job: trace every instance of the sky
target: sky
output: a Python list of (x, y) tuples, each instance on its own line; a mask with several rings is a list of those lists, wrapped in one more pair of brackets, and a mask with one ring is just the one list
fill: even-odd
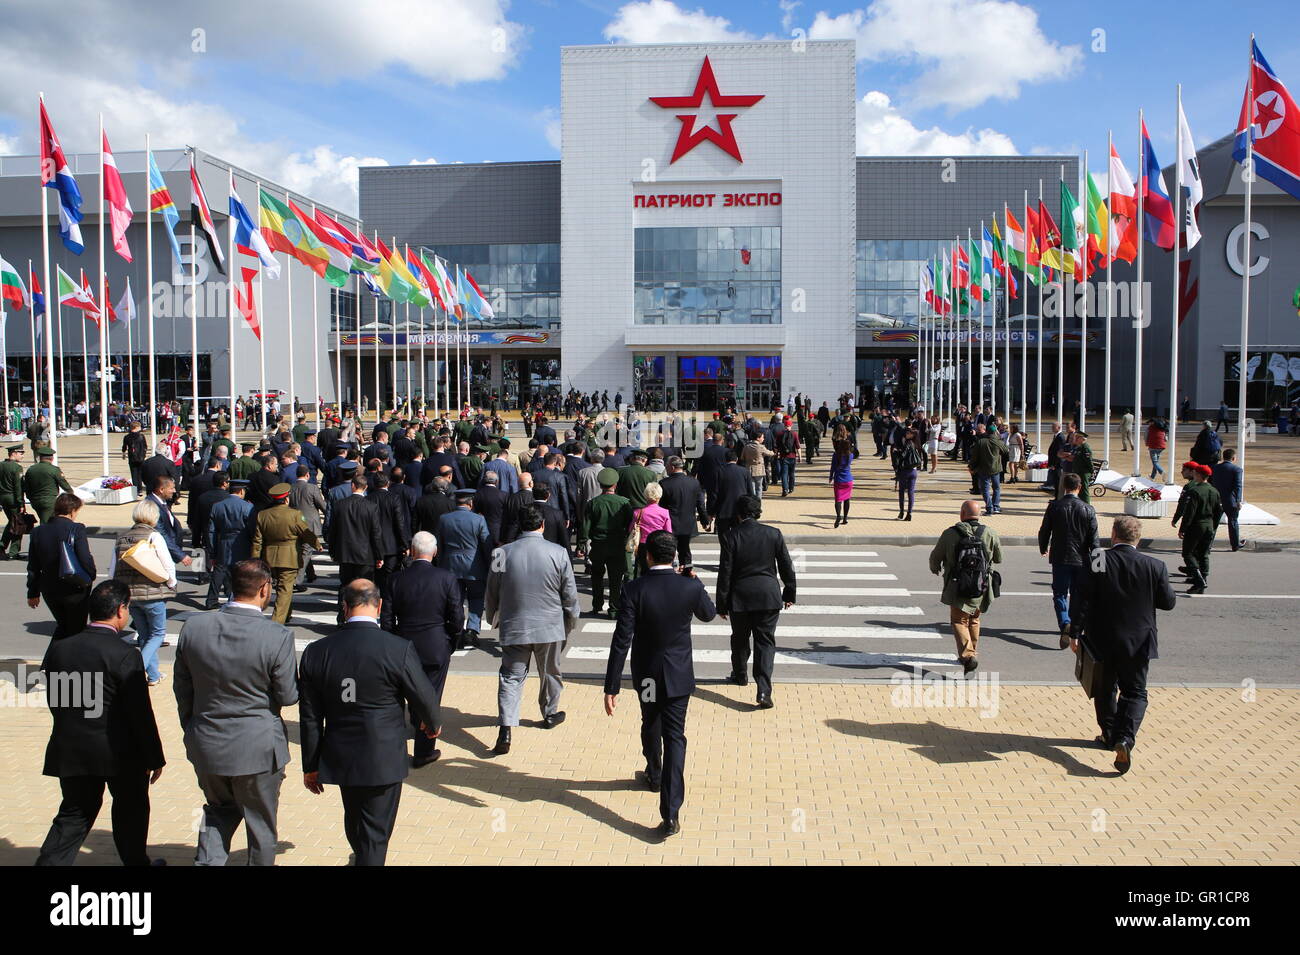
[(147, 131), (157, 149), (191, 144), (322, 202), (355, 211), (357, 165), (558, 159), (561, 47), (566, 45), (762, 39), (853, 38), (857, 40), (857, 150), (860, 155), (1089, 154), (1089, 167), (1103, 170), (1108, 129), (1113, 129), (1127, 166), (1135, 168), (1137, 111), (1145, 107), (1157, 155), (1164, 164), (1173, 163), (1175, 89), (1180, 81), (1190, 128), (1202, 146), (1231, 132), (1240, 110), (1252, 30), (1275, 71), (1300, 97), (1300, 31), (1293, 29), (1293, 2), (1268, 0), (1123, 3), (1107, 0), (1065, 4), (988, 0), (882, 0), (844, 4), (815, 0), (631, 0), (272, 0), (107, 3), (103, 0), (59, 0), (55, 7), (1, 0), (6, 28), (0, 39), (0, 155), (36, 152), (36, 96), (41, 90), (65, 150), (93, 151), (101, 112), (114, 150), (141, 149)]

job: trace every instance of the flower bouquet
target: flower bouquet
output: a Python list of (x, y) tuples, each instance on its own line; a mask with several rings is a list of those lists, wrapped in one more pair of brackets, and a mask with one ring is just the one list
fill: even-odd
[(1127, 491), (1126, 496), (1130, 499), (1136, 501), (1160, 501), (1162, 498), (1162, 493), (1160, 487), (1134, 487)]
[(131, 480), (117, 476), (111, 476), (103, 479), (100, 486), (106, 490), (116, 491), (131, 486)]
[(1160, 487), (1134, 487), (1125, 492), (1124, 514), (1141, 518), (1157, 518), (1165, 516), (1165, 502), (1162, 498), (1162, 492)]

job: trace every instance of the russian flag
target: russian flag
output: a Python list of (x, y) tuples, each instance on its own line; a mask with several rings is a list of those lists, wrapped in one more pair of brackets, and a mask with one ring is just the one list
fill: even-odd
[(42, 100), (39, 107), (39, 115), (41, 146), (41, 169), (42, 185), (57, 190), (59, 197), (60, 236), (66, 248), (79, 256), (84, 250), (79, 224), (84, 217), (81, 211), (82, 197), (59, 141), (55, 133)]
[(1144, 233), (1148, 241), (1163, 249), (1170, 250), (1174, 247), (1177, 230), (1172, 203), (1163, 179), (1161, 167), (1156, 158), (1146, 125), (1143, 119), (1141, 123), (1142, 147), (1140, 185), (1144, 206)]

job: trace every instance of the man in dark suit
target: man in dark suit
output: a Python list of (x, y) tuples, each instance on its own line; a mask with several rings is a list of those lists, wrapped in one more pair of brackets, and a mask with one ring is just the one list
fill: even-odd
[(780, 529), (758, 523), (762, 502), (756, 497), (747, 495), (740, 498), (737, 507), (737, 525), (720, 539), (720, 558), (716, 597), (718, 614), (731, 623), (732, 683), (743, 686), (748, 683), (745, 671), (752, 639), (754, 659), (753, 671), (757, 689), (757, 707), (765, 709), (772, 707), (771, 682), (776, 643), (775, 632), (781, 610), (789, 608), (795, 602), (796, 584), (794, 567)]
[(160, 444), (153, 456), (145, 460), (141, 466), (141, 478), (145, 489), (153, 488), (159, 479), (165, 477), (171, 478), (174, 484), (180, 481), (180, 469), (164, 452), (164, 445)]
[(489, 529), (490, 546), (494, 548), (502, 542), (502, 526), (505, 506), (508, 496), (502, 490), (499, 483), (499, 473), (492, 471), (485, 471), (481, 477), (481, 483), (474, 498), (474, 511), (484, 517)]
[(648, 789), (660, 793), (661, 837), (667, 837), (680, 832), (679, 811), (684, 799), (685, 725), (689, 698), (695, 687), (692, 656), (691, 618), (707, 623), (717, 614), (703, 584), (690, 571), (678, 575), (671, 566), (676, 553), (674, 536), (665, 530), (649, 534), (645, 546), (649, 571), (624, 587), (605, 677), (604, 700), (606, 713), (613, 716), (625, 661), (630, 648), (632, 685), (641, 704), (641, 741), (647, 767), (641, 777)]
[(381, 471), (374, 474), (369, 496), (376, 505), (381, 544), (380, 554), (382, 561), (376, 570), (375, 579), (384, 601), (380, 624), (387, 630), (393, 630), (391, 602), (391, 579), (401, 568), (405, 558), (411, 535), (409, 517), (405, 501), (391, 486), (392, 482), (389, 475)]
[(691, 539), (698, 534), (700, 526), (707, 530), (709, 523), (705, 495), (700, 482), (685, 473), (683, 458), (673, 455), (666, 459), (666, 475), (660, 482), (662, 489), (660, 506), (669, 511), (672, 519), (672, 525), (677, 544), (677, 554), (679, 565), (688, 568), (692, 566)]
[(533, 436), (539, 445), (544, 444), (553, 449), (557, 442), (557, 437), (554, 428), (549, 425), (547, 417), (543, 416), (538, 419), (537, 425)]
[(147, 841), (150, 808), (148, 787), (161, 776), (165, 761), (140, 654), (120, 637), (129, 620), (129, 588), (119, 581), (108, 580), (95, 587), (88, 600), (90, 624), (83, 631), (52, 643), (42, 664), (53, 725), (42, 773), (59, 778), (63, 799), (35, 864), (46, 866), (72, 865), (100, 810), (106, 785), (113, 797), (112, 824), (115, 847), (123, 865), (148, 866)]
[(420, 499), (416, 502), (413, 529), (434, 533), (442, 516), (456, 508), (456, 501), (451, 492), (453, 485), (453, 478), (448, 469), (445, 474), (434, 478), (426, 488)]
[[(357, 473), (351, 481), (352, 493), (333, 505), (331, 512), (329, 544), (331, 558), (339, 565), (340, 589), (358, 578), (374, 579), (376, 569), (383, 561), (383, 542), (380, 529), (380, 516), (375, 503), (366, 497), (368, 482), (364, 475)], [(338, 619), (341, 625), (344, 619), (344, 607), (340, 596)]]
[(737, 523), (737, 509), (739, 501), (742, 497), (750, 495), (751, 481), (749, 471), (738, 463), (738, 453), (732, 449), (726, 449), (725, 454), (726, 462), (718, 474), (716, 495), (711, 513), (719, 539)]
[(174, 478), (163, 476), (146, 485), (152, 490), (148, 496), (159, 507), (159, 518), (155, 528), (163, 537), (173, 561), (187, 567), (193, 562), (182, 546), (183, 530), (180, 522), (173, 514), (171, 506), (177, 495)]
[(432, 687), (425, 676), (415, 644), (380, 629), (381, 598), (377, 587), (369, 580), (357, 579), (341, 589), (341, 601), (346, 611), (346, 622), (332, 634), (309, 644), (301, 658), (299, 710), (305, 787), (314, 794), (321, 794), (326, 784), (340, 785), (344, 810), (344, 828), (357, 866), (383, 866), (396, 818), (402, 783), (410, 771), (406, 751), (406, 711), (408, 704), (428, 737), (437, 738), (440, 718)]
[(220, 460), (214, 457), (209, 459), (207, 468), (190, 480), (188, 488), (188, 504), (187, 523), (191, 533), (191, 546), (196, 549), (204, 548), (207, 528), (208, 510), (215, 499), (205, 505), (204, 498), (215, 486), (215, 475), (223, 473)]
[(542, 484), (533, 489), (534, 505), (541, 513), (543, 517), (543, 535), (544, 539), (562, 547), (569, 553), (571, 539), (568, 526), (559, 510), (551, 504), (551, 490), (548, 485)]
[(1238, 551), (1244, 542), (1240, 539), (1238, 519), (1243, 498), (1243, 469), (1235, 463), (1236, 452), (1235, 448), (1224, 448), (1222, 454), (1223, 460), (1212, 468), (1211, 483), (1219, 493), (1223, 514), (1227, 521), (1230, 547), (1233, 552)]
[[(432, 688), (435, 705), (440, 706), (452, 652), (459, 641), (464, 621), (459, 582), (450, 572), (432, 564), (438, 550), (434, 534), (419, 531), (411, 539), (411, 563), (393, 579), (392, 590), (396, 633), (415, 646), (424, 675)], [(419, 768), (437, 760), (440, 754), (429, 737), (419, 731), (418, 717), (412, 709), (411, 720), (416, 730), (412, 768)]]
[(537, 499), (534, 495), (532, 474), (524, 471), (519, 477), (520, 490), (508, 496), (504, 504), (501, 528), (500, 542), (504, 544), (517, 539), (520, 533), (520, 515), (526, 509), (535, 505)]
[(550, 486), (550, 495), (548, 499), (550, 505), (559, 511), (567, 524), (574, 523), (576, 516), (575, 512), (577, 498), (576, 489), (564, 473), (565, 461), (564, 455), (557, 452), (551, 452), (544, 456), (544, 466), (533, 471), (533, 482), (535, 488), (545, 485)]
[(700, 457), (695, 461), (694, 468), (695, 475), (706, 495), (706, 508), (712, 514), (714, 510), (717, 491), (719, 474), (726, 463), (724, 437), (719, 424), (715, 430), (710, 430), (702, 447)]
[(1096, 716), (1101, 733), (1096, 742), (1115, 752), (1115, 769), (1122, 775), (1130, 769), (1136, 736), (1147, 707), (1147, 672), (1150, 659), (1158, 657), (1156, 610), (1173, 610), (1177, 599), (1170, 584), (1165, 563), (1135, 550), (1143, 532), (1140, 520), (1130, 516), (1119, 516), (1113, 521), (1111, 549), (1097, 552), (1086, 566), (1079, 595), (1080, 610), (1072, 622), (1072, 647), (1077, 654), (1080, 634), (1104, 671), (1104, 688), (1094, 698)]

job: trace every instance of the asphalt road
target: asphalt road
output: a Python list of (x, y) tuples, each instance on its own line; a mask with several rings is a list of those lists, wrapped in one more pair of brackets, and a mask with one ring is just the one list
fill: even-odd
[[(798, 604), (783, 615), (778, 630), (777, 681), (888, 681), (895, 673), (922, 671), (961, 678), (945, 607), (939, 603), (939, 580), (927, 571), (928, 548), (877, 545), (849, 546), (831, 543), (793, 548), (800, 568)], [(1151, 684), (1237, 685), (1248, 679), (1259, 685), (1300, 685), (1300, 658), (1294, 614), (1300, 610), (1300, 553), (1216, 552), (1212, 559), (1211, 592), (1204, 596), (1180, 596), (1177, 608), (1160, 618), (1161, 656), (1151, 667)], [(1003, 596), (984, 617), (980, 674), (996, 673), (1003, 682), (1073, 682), (1073, 654), (1060, 650), (1051, 604), (1049, 567), (1033, 547), (1010, 547), (1002, 566)], [(31, 611), (25, 603), (25, 563), (0, 562), (0, 606), (10, 607), (9, 622), (0, 628), (0, 658), (40, 659), (54, 626), (43, 606)], [(294, 623), (300, 647), (330, 631), (337, 583), (332, 565), (322, 558), (319, 579), (309, 592), (295, 597)], [(586, 612), (565, 653), (566, 674), (602, 675), (614, 622)], [(696, 672), (701, 681), (723, 679), (729, 670), (729, 626), (720, 619), (695, 627)], [(498, 664), (491, 630), (485, 630), (482, 649), (457, 653), (452, 672), (494, 672)], [(181, 597), (171, 605), (168, 629), (173, 644), (187, 615), (199, 610), (204, 587), (183, 580)], [(716, 538), (700, 537), (696, 567), (712, 592), (716, 567)], [(101, 573), (108, 567), (109, 539), (92, 538), (92, 550)], [(580, 561), (577, 577), (585, 612), (590, 606), (588, 580)], [(1173, 549), (1151, 551), (1176, 571), (1180, 558)], [(172, 648), (163, 648), (162, 662), (172, 662)], [(1175, 590), (1187, 590), (1177, 575)]]

